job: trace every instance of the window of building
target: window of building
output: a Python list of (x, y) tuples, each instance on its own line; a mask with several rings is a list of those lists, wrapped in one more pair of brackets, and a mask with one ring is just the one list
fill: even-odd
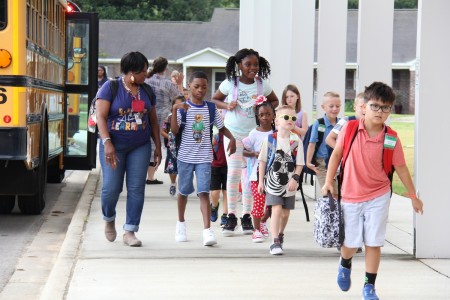
[(214, 94), (218, 89), (221, 83), (226, 79), (226, 75), (224, 71), (222, 70), (213, 70), (213, 74), (212, 87), (212, 94)]

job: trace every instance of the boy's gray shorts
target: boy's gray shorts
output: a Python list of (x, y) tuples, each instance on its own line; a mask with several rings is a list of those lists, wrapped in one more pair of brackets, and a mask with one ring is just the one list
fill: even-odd
[(282, 205), (283, 207), (284, 208), (292, 210), (295, 209), (295, 196), (285, 197), (278, 196), (267, 193), (266, 196), (266, 205)]

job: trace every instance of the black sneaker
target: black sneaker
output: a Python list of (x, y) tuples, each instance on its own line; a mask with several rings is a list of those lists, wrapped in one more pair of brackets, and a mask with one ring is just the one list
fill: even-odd
[(218, 214), (219, 204), (214, 208), (211, 202), (210, 206), (211, 210), (210, 217), (210, 221), (215, 223), (218, 218)]
[(278, 238), (279, 242), (281, 247), (283, 247), (284, 239), (284, 235), (283, 233), (279, 233)]
[(253, 234), (254, 228), (252, 224), (252, 219), (250, 215), (251, 214), (246, 214), (241, 218), (241, 222), (242, 230), (243, 234)]
[(227, 224), (227, 214), (223, 214), (221, 217), (221, 221), (220, 226), (223, 227)]
[(222, 232), (223, 236), (228, 237), (233, 236), (234, 234), (235, 229), (237, 225), (237, 219), (235, 215), (233, 214), (229, 214), (227, 218), (227, 221), (223, 228)]

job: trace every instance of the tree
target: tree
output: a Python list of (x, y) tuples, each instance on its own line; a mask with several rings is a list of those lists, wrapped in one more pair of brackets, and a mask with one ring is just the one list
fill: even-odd
[(98, 12), (100, 19), (131, 20), (148, 20), (171, 21), (207, 21), (211, 18), (214, 7), (239, 7), (239, 0), (192, 0), (188, 1), (182, 0), (111, 0), (107, 1), (93, 0), (74, 0), (83, 11)]

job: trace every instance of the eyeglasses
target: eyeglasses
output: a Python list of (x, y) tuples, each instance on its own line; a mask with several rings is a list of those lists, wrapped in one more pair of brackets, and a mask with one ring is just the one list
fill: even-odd
[(282, 118), (287, 121), (290, 120), (294, 121), (294, 123), (297, 119), (297, 118), (296, 116), (282, 115), (277, 118)]
[(393, 106), (387, 105), (370, 104), (369, 105), (372, 111), (378, 112), (381, 109), (382, 112), (387, 113), (391, 111), (392, 107)]

